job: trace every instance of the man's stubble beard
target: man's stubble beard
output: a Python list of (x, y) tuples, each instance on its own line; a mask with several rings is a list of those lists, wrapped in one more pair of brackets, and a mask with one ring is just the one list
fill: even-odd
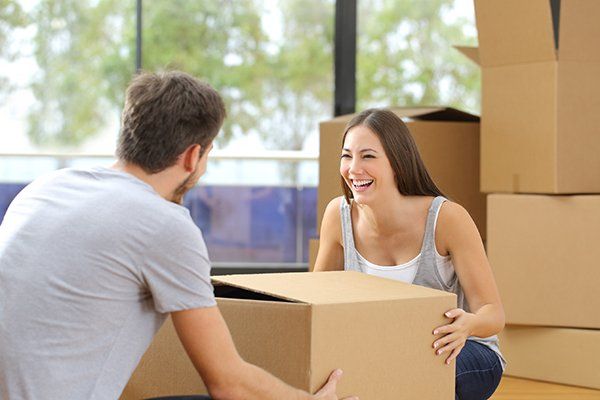
[(195, 168), (185, 180), (174, 190), (171, 201), (178, 204), (183, 205), (183, 199), (184, 195), (188, 192), (195, 186), (197, 179), (196, 174), (199, 167), (199, 162)]

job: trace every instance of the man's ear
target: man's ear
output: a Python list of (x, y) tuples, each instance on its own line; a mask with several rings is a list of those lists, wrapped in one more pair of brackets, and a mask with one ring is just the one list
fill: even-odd
[(201, 151), (202, 150), (202, 146), (198, 144), (192, 144), (186, 149), (182, 155), (183, 166), (186, 171), (190, 172), (194, 171), (199, 160)]

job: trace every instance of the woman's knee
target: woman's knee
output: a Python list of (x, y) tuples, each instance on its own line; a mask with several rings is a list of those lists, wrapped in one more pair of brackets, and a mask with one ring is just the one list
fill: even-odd
[(485, 346), (475, 342), (467, 341), (467, 343), (457, 358), (456, 371), (456, 400), (483, 400), (488, 398), (493, 394), (499, 383), (502, 375), (502, 368), (498, 357), (495, 352)]

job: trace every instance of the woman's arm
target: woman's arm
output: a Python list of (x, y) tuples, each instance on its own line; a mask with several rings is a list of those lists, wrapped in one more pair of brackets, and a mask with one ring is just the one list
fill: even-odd
[(499, 293), (478, 231), (471, 217), (463, 207), (455, 203), (445, 202), (440, 211), (436, 232), (436, 247), (450, 253), (455, 270), (471, 310), (467, 313), (459, 309), (449, 310), (445, 316), (455, 319), (452, 324), (436, 328), (436, 334), (447, 334), (434, 343), (434, 348), (439, 348), (436, 353), (451, 353), (447, 361), (450, 361), (458, 355), (468, 336), (487, 337), (498, 333), (503, 329), (505, 322), (505, 316)]
[(321, 226), (318, 254), (315, 263), (314, 272), (323, 271), (344, 270), (344, 259), (342, 243), (342, 236), (340, 210), (340, 202), (345, 201), (343, 197), (338, 197), (329, 202), (325, 210)]

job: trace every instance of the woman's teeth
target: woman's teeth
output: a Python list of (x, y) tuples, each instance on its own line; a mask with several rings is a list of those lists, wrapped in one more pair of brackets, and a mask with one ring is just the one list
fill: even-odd
[(353, 180), (352, 182), (354, 187), (359, 188), (363, 188), (367, 187), (372, 184), (373, 180)]

